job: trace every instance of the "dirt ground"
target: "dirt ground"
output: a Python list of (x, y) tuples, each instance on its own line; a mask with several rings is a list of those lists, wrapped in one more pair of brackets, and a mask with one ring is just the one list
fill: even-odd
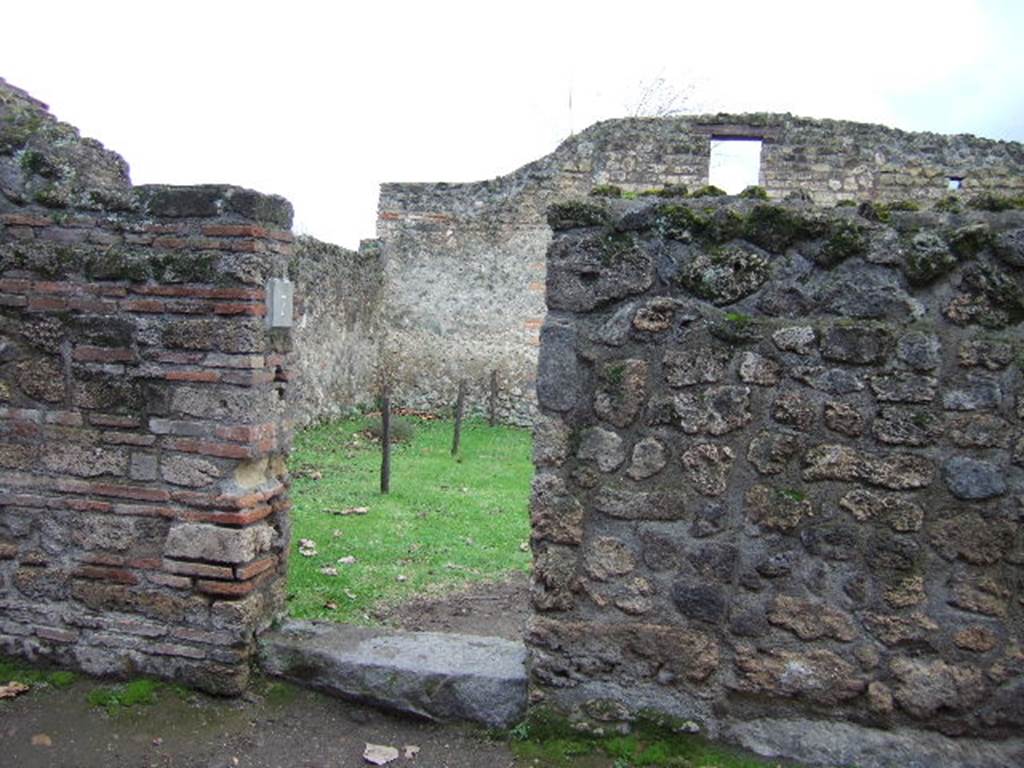
[(244, 700), (217, 699), (193, 693), (183, 695), (170, 688), (160, 690), (156, 704), (131, 707), (111, 714), (87, 702), (88, 692), (101, 683), (82, 679), (65, 690), (39, 687), (15, 699), (0, 702), (0, 767), (9, 768), (354, 768), (370, 765), (361, 758), (367, 743), (420, 748), (413, 758), (402, 756), (387, 765), (391, 768), (508, 768), (516, 763), (507, 747), (470, 728), (443, 726), (390, 715), (280, 683), (260, 682)]
[(408, 602), (376, 611), (373, 617), (387, 625), (411, 631), (431, 631), (496, 636), (517, 640), (522, 640), (529, 611), (529, 575), (520, 572), (501, 582), (482, 582), (469, 585), (442, 596), (420, 597)]

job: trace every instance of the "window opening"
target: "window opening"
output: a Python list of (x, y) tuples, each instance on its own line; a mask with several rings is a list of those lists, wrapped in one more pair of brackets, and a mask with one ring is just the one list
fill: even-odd
[(759, 185), (762, 140), (758, 138), (712, 136), (710, 143), (709, 184), (720, 188), (729, 194), (737, 194), (750, 186)]

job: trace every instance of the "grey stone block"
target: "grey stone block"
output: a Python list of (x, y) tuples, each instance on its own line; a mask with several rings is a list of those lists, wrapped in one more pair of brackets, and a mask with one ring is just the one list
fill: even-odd
[(263, 669), (269, 674), (339, 696), (440, 721), (465, 720), (493, 727), (509, 726), (522, 718), (527, 702), (526, 651), (523, 644), (499, 638), (422, 632), (401, 632), (329, 623), (290, 621), (277, 630), (262, 636), (260, 654)]

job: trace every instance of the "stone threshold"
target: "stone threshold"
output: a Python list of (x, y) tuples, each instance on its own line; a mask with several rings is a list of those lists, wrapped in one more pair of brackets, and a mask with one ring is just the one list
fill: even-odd
[(427, 632), (407, 632), (334, 623), (290, 620), (260, 637), (260, 664), (267, 674), (338, 697), (441, 722), (466, 721), (490, 727), (508, 727), (520, 721), (525, 714), (527, 699), (526, 649), (523, 643), (501, 638)]

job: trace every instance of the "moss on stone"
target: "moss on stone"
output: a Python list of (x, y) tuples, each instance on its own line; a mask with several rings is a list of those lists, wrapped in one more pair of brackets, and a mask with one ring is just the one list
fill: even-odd
[(216, 257), (209, 253), (182, 251), (184, 252), (166, 252), (153, 255), (150, 259), (150, 267), (154, 279), (161, 282), (176, 282), (180, 283), (189, 282), (215, 282), (218, 275), (216, 267)]
[(665, 198), (682, 198), (688, 196), (688, 189), (686, 185), (680, 184), (669, 185), (659, 188), (644, 190), (638, 193), (642, 197), (653, 196)]
[(814, 239), (823, 236), (827, 230), (827, 223), (819, 219), (810, 217), (792, 209), (783, 206), (767, 204), (759, 204), (754, 207), (746, 218), (743, 235), (747, 239), (759, 246), (774, 252), (781, 253), (800, 240)]
[(868, 241), (864, 228), (854, 222), (838, 220), (830, 223), (828, 230), (827, 238), (821, 248), (812, 254), (812, 258), (821, 266), (832, 267), (853, 256), (861, 255), (867, 251)]
[(693, 259), (679, 275), (678, 280), (694, 294), (717, 305), (731, 304), (759, 289), (770, 276), (770, 264), (768, 258), (755, 249), (734, 244), (712, 248)]
[(91, 280), (124, 280), (134, 282), (143, 282), (152, 276), (149, 259), (143, 254), (123, 249), (113, 248), (108, 250), (95, 252), (87, 259), (84, 268), (85, 275)]
[(575, 200), (562, 203), (557, 203), (550, 206), (547, 212), (547, 219), (550, 227), (555, 231), (561, 231), (571, 229), (606, 225), (610, 220), (610, 215), (606, 208), (598, 204), (581, 200)]
[(602, 236), (600, 240), (601, 254), (601, 260), (604, 265), (609, 266), (620, 262), (636, 252), (638, 248), (637, 243), (632, 233), (626, 232), (610, 231)]
[(766, 188), (756, 185), (752, 185), (747, 187), (739, 193), (739, 197), (747, 199), (768, 200), (768, 194)]
[(708, 184), (693, 191), (690, 195), (691, 198), (718, 197), (727, 196), (727, 193), (723, 190), (716, 186)]
[(589, 194), (592, 197), (617, 198), (621, 198), (623, 195), (623, 190), (618, 186), (610, 184), (605, 184), (593, 187)]
[(982, 251), (992, 246), (995, 238), (989, 226), (982, 223), (978, 223), (959, 228), (952, 233), (949, 238), (949, 247), (959, 260), (968, 260), (973, 258)]
[(998, 212), (1016, 209), (1024, 209), (1024, 195), (1018, 195), (1014, 196), (1002, 195), (990, 192), (985, 192), (971, 198), (966, 205), (980, 211)]
[(962, 211), (963, 207), (963, 201), (959, 196), (950, 194), (937, 201), (933, 206), (934, 211), (949, 213), (958, 213)]
[(908, 281), (913, 285), (926, 285), (952, 270), (957, 265), (957, 258), (935, 234), (928, 232), (916, 232), (911, 238), (905, 249), (903, 271)]

